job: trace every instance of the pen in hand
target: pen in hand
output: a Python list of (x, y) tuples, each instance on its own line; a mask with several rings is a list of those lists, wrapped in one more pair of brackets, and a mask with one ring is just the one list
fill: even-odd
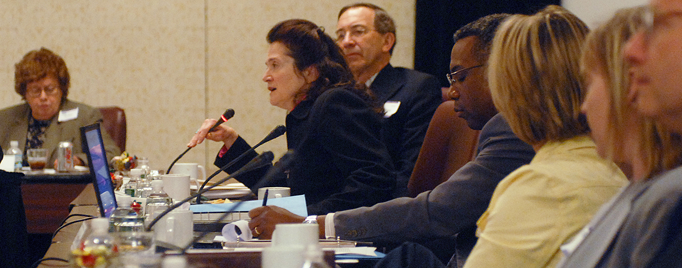
[(269, 189), (265, 189), (267, 190), (265, 191), (263, 201), (262, 206), (266, 206), (267, 204), (268, 197), (268, 193)]

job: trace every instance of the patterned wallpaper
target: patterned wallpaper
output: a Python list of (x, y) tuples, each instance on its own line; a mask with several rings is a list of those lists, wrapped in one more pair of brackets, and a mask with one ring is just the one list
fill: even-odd
[[(269, 105), (268, 92), (262, 79), (267, 48), (265, 37), (268, 30), (279, 21), (292, 18), (308, 19), (326, 28), (328, 33), (334, 33), (338, 9), (357, 0), (321, 0), (306, 2), (295, 0), (268, 1), (258, 0), (120, 0), (115, 1), (95, 0), (0, 0), (0, 75), (0, 85), (5, 94), (0, 94), (0, 108), (20, 103), (21, 99), (14, 91), (14, 65), (28, 51), (45, 47), (54, 51), (65, 59), (71, 75), (70, 99), (96, 106), (116, 105), (125, 109), (128, 122), (127, 149), (131, 154), (149, 157), (153, 169), (166, 169), (170, 162), (186, 148), (186, 144), (205, 118), (216, 118), (227, 108), (236, 109), (235, 117), (228, 122), (250, 143), (256, 143), (277, 125), (284, 124), (285, 111)], [(386, 9), (396, 19), (399, 45), (395, 48), (392, 65), (413, 67), (415, 0), (377, 0), (372, 2)], [(210, 142), (194, 148), (180, 162), (196, 162), (208, 166), (209, 173), (217, 169), (211, 164), (221, 144)], [(287, 148), (283, 136), (263, 146), (261, 150), (270, 150), (280, 156)]]

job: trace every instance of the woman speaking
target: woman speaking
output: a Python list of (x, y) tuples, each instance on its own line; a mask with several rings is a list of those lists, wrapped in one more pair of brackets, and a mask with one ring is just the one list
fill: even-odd
[[(266, 186), (290, 186), (292, 195), (305, 194), (309, 214), (320, 214), (375, 204), (390, 199), (395, 183), (392, 164), (385, 145), (379, 140), (381, 110), (363, 85), (356, 84), (340, 50), (333, 40), (320, 27), (306, 20), (293, 19), (278, 23), (268, 33), (267, 40), (270, 45), (266, 61), (266, 71), (263, 78), (270, 93), (270, 104), (286, 110), (287, 141), (288, 149), (295, 151), (293, 164), (287, 172), (280, 174), (275, 183)], [(233, 128), (223, 125), (209, 132), (216, 120), (206, 119), (188, 145), (192, 148), (206, 139), (225, 143), (214, 162), (220, 168), (251, 148), (237, 133)], [(268, 168), (264, 168), (235, 178), (251, 188), (258, 182)], [(257, 154), (253, 153), (227, 171), (229, 173), (237, 170)]]

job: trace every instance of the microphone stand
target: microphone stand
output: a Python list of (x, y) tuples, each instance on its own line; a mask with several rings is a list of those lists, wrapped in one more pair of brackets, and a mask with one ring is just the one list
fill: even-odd
[[(286, 154), (281, 157), (277, 163), (270, 168), (266, 174), (253, 188), (259, 188), (266, 184), (270, 182), (275, 175), (281, 172), (285, 169), (289, 167), (293, 161), (293, 151), (289, 150)], [(217, 219), (213, 223), (218, 223), (225, 219), (228, 215), (236, 210), (243, 202), (248, 197), (242, 197), (238, 202), (233, 205)], [(180, 254), (186, 254), (186, 251), (195, 243), (201, 239), (211, 231), (207, 230), (202, 232), (201, 234), (196, 237), (187, 245), (183, 248)], [(229, 177), (220, 181), (226, 181)]]
[(235, 172), (231, 175), (219, 181), (219, 183), (210, 186), (206, 188), (201, 190), (196, 194), (186, 198), (181, 201), (177, 202), (161, 213), (154, 218), (145, 229), (147, 231), (151, 231), (151, 228), (164, 216), (178, 207), (203, 193), (208, 191), (222, 183), (237, 175), (254, 170), (255, 169), (263, 167), (270, 163), (274, 158), (273, 152), (266, 151), (247, 164), (239, 170)]
[(166, 174), (170, 174), (170, 172), (175, 163), (186, 154), (189, 150), (193, 148), (194, 147), (188, 147), (185, 151), (178, 156), (170, 165), (167, 171), (166, 170)]
[[(227, 109), (220, 118), (209, 131), (210, 132), (214, 130), (217, 126), (225, 122), (234, 116), (235, 113), (233, 109)], [(168, 168), (166, 174), (170, 174), (170, 172), (175, 163), (187, 153), (193, 147), (189, 147), (173, 161)]]
[[(219, 173), (223, 171), (232, 166), (242, 159), (251, 152), (255, 151), (255, 149), (265, 143), (282, 135), (286, 132), (286, 127), (279, 125), (274, 129), (262, 140), (257, 144), (253, 146), (249, 149), (234, 159), (217, 171), (215, 172), (206, 179), (199, 188), (199, 192), (203, 193), (201, 190), (206, 186), (209, 181)], [(201, 204), (201, 195), (198, 195), (196, 199), (196, 204)], [(214, 185), (221, 184), (219, 183)]]

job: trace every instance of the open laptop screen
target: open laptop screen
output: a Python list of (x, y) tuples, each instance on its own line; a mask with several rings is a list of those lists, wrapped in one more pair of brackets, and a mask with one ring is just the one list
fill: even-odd
[(85, 152), (87, 156), (91, 175), (94, 179), (94, 187), (96, 194), (100, 211), (102, 217), (109, 217), (117, 206), (114, 191), (113, 183), (110, 176), (108, 164), (101, 133), (101, 129), (99, 123), (95, 123), (81, 128), (81, 133)]

